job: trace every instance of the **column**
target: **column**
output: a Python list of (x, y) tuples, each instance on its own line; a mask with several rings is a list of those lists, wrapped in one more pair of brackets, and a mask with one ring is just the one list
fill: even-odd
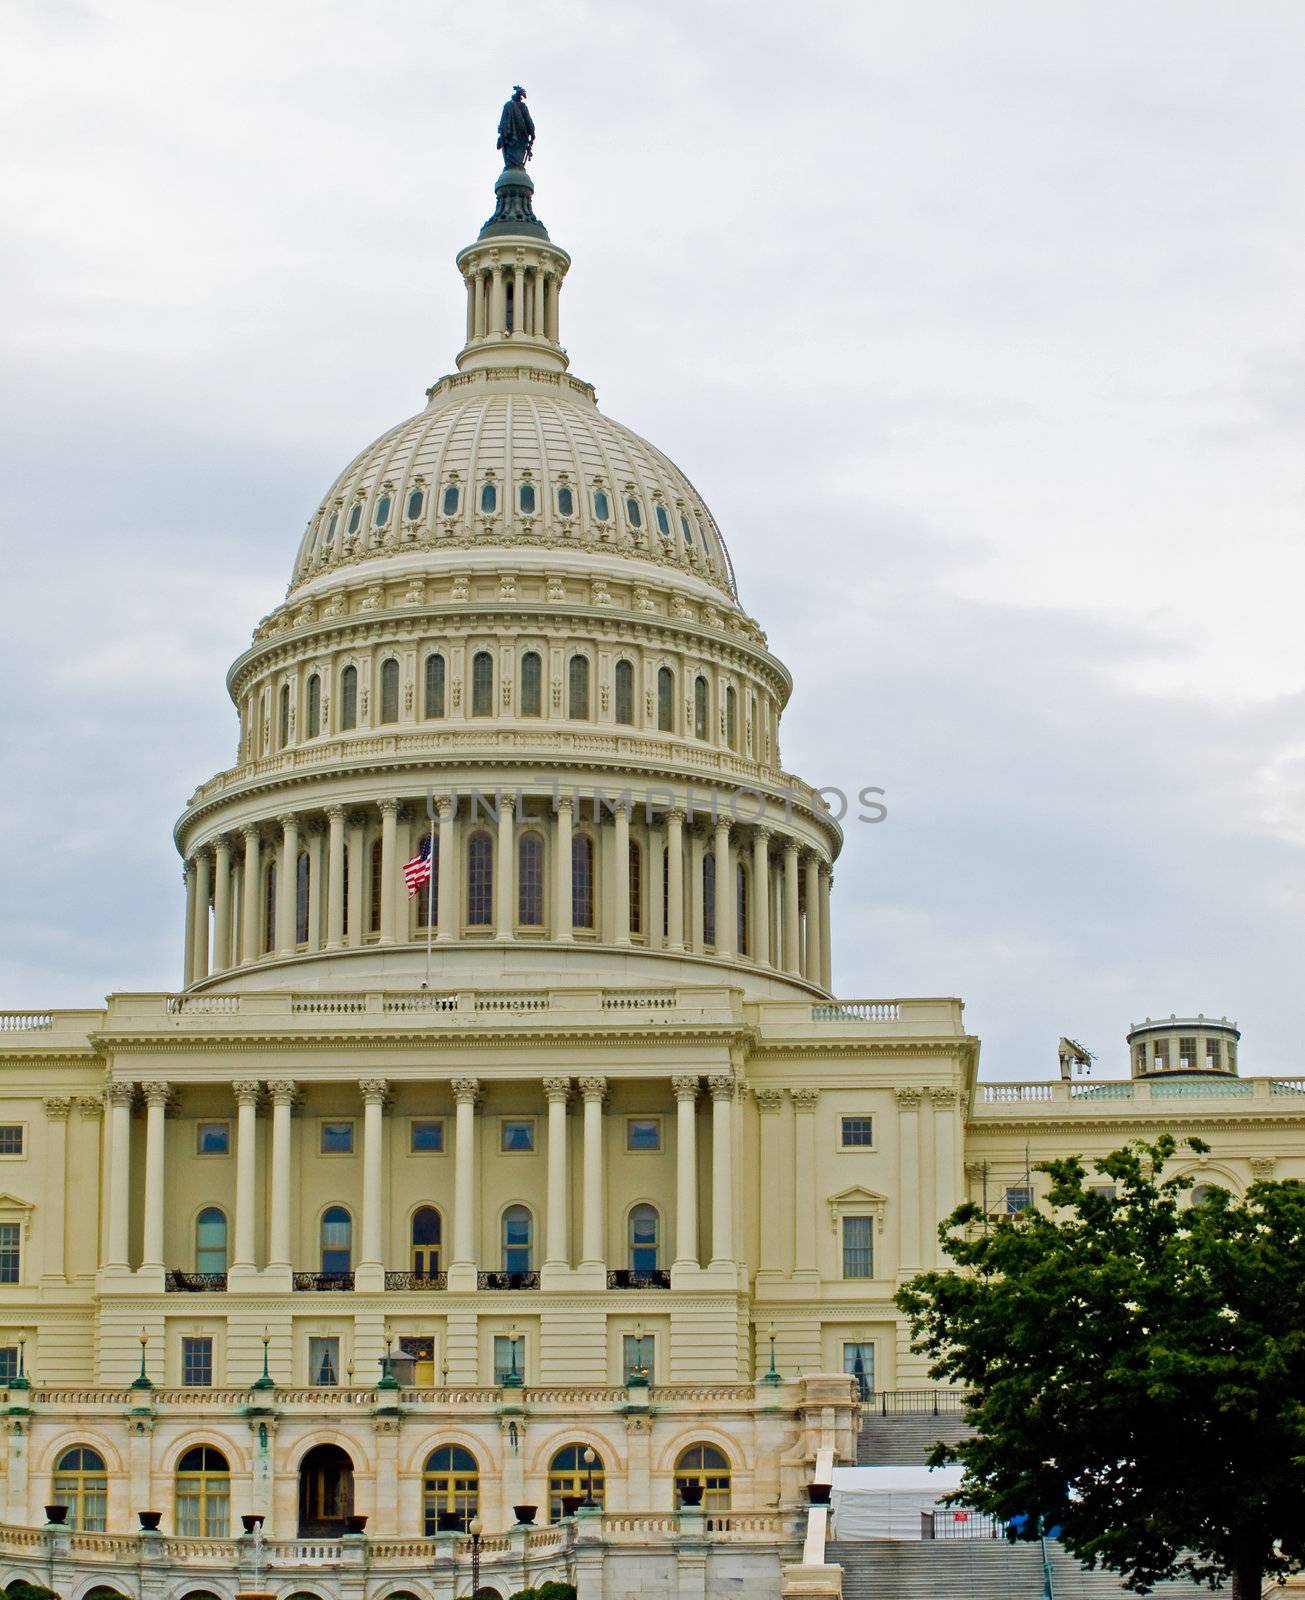
[(734, 957), (737, 944), (737, 901), (735, 879), (732, 871), (729, 840), (731, 823), (729, 818), (717, 818), (714, 829), (715, 879), (715, 951), (718, 957)]
[(475, 288), (474, 315), (475, 319), (474, 334), (478, 339), (484, 337), (487, 325), (487, 285), (484, 273), (478, 270), (475, 275)]
[(684, 874), (683, 829), (685, 814), (681, 809), (668, 812), (666, 826), (668, 859), (667, 906), (667, 920), (668, 924), (667, 947), (674, 951), (682, 951), (684, 947)]
[(43, 1177), (45, 1201), (40, 1221), (43, 1235), (42, 1277), (62, 1281), (66, 1276), (66, 1258), (65, 1254), (68, 1123), (73, 1101), (68, 1097), (48, 1097), (43, 1101), (47, 1122)]
[(465, 337), (467, 344), (475, 337), (476, 328), (476, 275), (468, 273), (464, 280), (467, 292), (466, 332)]
[(164, 1265), (165, 1165), (165, 1118), (170, 1086), (165, 1082), (155, 1081), (142, 1084), (146, 1105), (146, 1137), (142, 1268), (162, 1269)]
[(832, 959), (830, 935), (830, 893), (832, 886), (832, 872), (829, 864), (821, 862), (819, 888), (820, 982), (822, 988), (828, 992), (832, 987)]
[(260, 890), (260, 837), (257, 827), (250, 825), (241, 830), (244, 843), (244, 871), (241, 901), (242, 919), (241, 964), (250, 964), (257, 960), (261, 945), (259, 937), (259, 913), (262, 897)]
[(733, 1111), (736, 1095), (735, 1079), (731, 1073), (711, 1076), (708, 1081), (713, 1103), (712, 1148), (712, 1266), (732, 1263), (734, 1258), (733, 1222)]
[(536, 338), (544, 337), (545, 324), (544, 313), (544, 276), (541, 268), (537, 266), (534, 271), (532, 279), (533, 299), (533, 333)]
[(456, 937), (455, 921), (457, 902), (458, 869), (455, 807), (450, 797), (441, 797), (435, 801), (438, 818), (438, 879), (436, 901), (436, 938), (438, 942), (449, 942)]
[(515, 841), (514, 796), (500, 792), (498, 800), (496, 862), (495, 867), (495, 936), (498, 941), (512, 941), (515, 929)]
[[(957, 1164), (957, 1109), (959, 1098), (957, 1091), (949, 1087), (936, 1087), (931, 1090), (933, 1108), (935, 1221), (940, 1222), (952, 1212), (964, 1196)], [(931, 1244), (926, 1265), (943, 1266), (942, 1251), (935, 1234)]]
[(703, 862), (705, 850), (705, 840), (702, 827), (695, 825), (689, 828), (688, 871), (689, 899), (688, 938), (689, 948), (695, 953), (703, 953), (705, 949), (705, 932), (703, 896)]
[(365, 877), (364, 853), (365, 831), (365, 819), (361, 813), (351, 813), (348, 818), (347, 850), (348, 854), (347, 880), (346, 936), (349, 947), (360, 946), (363, 942), (364, 904), (363, 892)]
[(272, 1105), (271, 1166), (269, 1248), (269, 1265), (288, 1269), (292, 1266), (290, 1217), (291, 1197), (293, 1190), (292, 1175), (291, 1118), (297, 1084), (289, 1080), (274, 1080), (268, 1084)]
[(396, 799), (382, 799), (379, 806), (382, 826), (381, 839), (381, 881), (379, 942), (383, 944), (394, 943), (394, 909), (397, 878), (399, 867), (396, 848), (398, 803)]
[(623, 800), (617, 803), (614, 814), (615, 854), (615, 942), (619, 945), (627, 945), (631, 943), (630, 924), (630, 805)]
[(526, 322), (524, 297), (525, 281), (524, 261), (518, 258), (514, 266), (513, 293), (513, 333), (524, 334)]
[(754, 1088), (752, 1092), (759, 1110), (760, 1134), (759, 1146), (760, 1166), (759, 1271), (780, 1277), (783, 1269), (783, 1242), (779, 1184), (773, 1178), (783, 1170), (780, 1136), (783, 1090), (776, 1088)]
[(899, 1188), (901, 1199), (898, 1270), (900, 1276), (915, 1271), (921, 1264), (920, 1239), (919, 1148), (919, 1107), (921, 1092), (918, 1087), (908, 1086), (896, 1089), (898, 1109)]
[(231, 853), (230, 842), (226, 836), (220, 836), (215, 843), (213, 940), (213, 970), (220, 973), (232, 965), (231, 892)]
[(582, 1267), (605, 1267), (605, 1200), (602, 1108), (608, 1085), (603, 1077), (580, 1077), (578, 1083), (583, 1099), (583, 1160)]
[(411, 907), (413, 902), (408, 895), (401, 867), (416, 853), (412, 837), (412, 811), (407, 805), (400, 803), (397, 812), (395, 846), (395, 872), (392, 902), (392, 929), (395, 942), (405, 943), (409, 941), (412, 916)]
[(328, 825), (327, 866), (327, 950), (339, 949), (343, 945), (345, 912), (344, 895), (344, 865), (345, 855), (344, 832), (344, 812), (341, 806), (328, 806), (326, 810)]
[(790, 1090), (795, 1112), (794, 1183), (794, 1272), (800, 1276), (815, 1277), (817, 1273), (816, 1232), (817, 1228), (815, 1118), (819, 1093), (817, 1089), (804, 1087)]
[(126, 1270), (129, 1265), (129, 1217), (131, 1172), (131, 1113), (135, 1087), (127, 1082), (111, 1081), (106, 1087), (105, 1096), (109, 1109), (109, 1154), (110, 1172), (108, 1244), (106, 1266)]
[(671, 1081), (676, 1100), (677, 1116), (676, 1155), (676, 1183), (677, 1187), (675, 1268), (691, 1267), (696, 1270), (700, 1266), (698, 1234), (698, 1183), (696, 1145), (696, 1101), (698, 1090), (697, 1075), (674, 1076)]
[(196, 855), (195, 910), (193, 945), (193, 982), (197, 982), (207, 977), (209, 970), (209, 910), (212, 891), (210, 878), (211, 858), (208, 849), (201, 849)]
[(253, 1269), (256, 1261), (255, 1248), (257, 1199), (256, 1184), (256, 1106), (259, 1090), (258, 1081), (240, 1080), (231, 1085), (237, 1104), (236, 1208), (234, 1252), (231, 1264), (233, 1268)]
[(278, 955), (285, 956), (292, 955), (296, 947), (298, 839), (298, 819), (293, 813), (286, 813), (278, 817), (282, 832), (277, 871), (276, 922), (275, 944)]
[(821, 976), (821, 949), (819, 919), (819, 887), (820, 865), (819, 857), (813, 851), (807, 855), (805, 862), (805, 924), (806, 938), (805, 961), (805, 977), (809, 983), (819, 985)]
[(567, 1126), (567, 1103), (571, 1081), (565, 1077), (553, 1077), (542, 1080), (548, 1106), (546, 1250), (544, 1267), (570, 1267), (569, 1230), (569, 1206)]
[(752, 844), (751, 903), (752, 925), (751, 935), (753, 960), (759, 965), (770, 965), (769, 911), (770, 895), (769, 866), (769, 830), (763, 827), (753, 829)]
[(783, 963), (785, 972), (794, 976), (799, 976), (800, 930), (798, 863), (798, 845), (791, 840), (785, 843), (784, 856), (784, 874)]
[(497, 264), (492, 267), (490, 294), (490, 321), (487, 332), (495, 335), (503, 333), (505, 325), (505, 311), (504, 306), (505, 294), (502, 268)]
[(455, 1078), (450, 1085), (456, 1101), (455, 1124), (455, 1162), (454, 1245), (452, 1267), (460, 1267), (471, 1274), (470, 1286), (474, 1287), (478, 1253), (477, 1245), (475, 1200), (477, 1184), (474, 1111), (480, 1083), (476, 1078)]
[(320, 825), (314, 822), (310, 827), (308, 838), (308, 911), (307, 948), (310, 953), (320, 950), (322, 942), (322, 903), (323, 869), (322, 835)]
[(195, 980), (194, 938), (196, 891), (196, 864), (194, 859), (187, 859), (183, 868), (185, 906), (184, 913), (184, 946), (182, 988), (188, 988)]
[[(388, 1088), (387, 1081), (380, 1079), (367, 1079), (359, 1084), (364, 1106), (363, 1129), (363, 1191), (360, 1272), (370, 1269), (373, 1274), (384, 1272), (383, 1224), (384, 1206), (383, 1161), (383, 1110)], [(383, 1278), (369, 1287), (383, 1288)], [(358, 1288), (368, 1287), (359, 1281)]]
[(555, 866), (554, 876), (555, 898), (553, 938), (564, 942), (572, 940), (572, 818), (573, 801), (567, 797), (560, 797), (557, 803)]

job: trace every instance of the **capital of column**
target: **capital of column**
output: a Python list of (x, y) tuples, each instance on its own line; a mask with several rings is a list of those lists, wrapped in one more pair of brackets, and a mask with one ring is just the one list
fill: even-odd
[(343, 824), (346, 815), (344, 807), (339, 805), (329, 805), (324, 808), (324, 813), (329, 823)]
[(753, 1097), (757, 1104), (759, 1111), (766, 1114), (777, 1113), (782, 1106), (784, 1091), (778, 1088), (761, 1088), (753, 1087), (752, 1092)]
[(672, 1077), (671, 1082), (676, 1101), (695, 1101), (698, 1095), (699, 1087), (699, 1078), (695, 1075), (679, 1075)]
[(819, 1095), (819, 1090), (811, 1087), (800, 1087), (789, 1090), (797, 1112), (807, 1114), (813, 1114), (817, 1106)]
[(461, 1077), (452, 1079), (450, 1086), (457, 1104), (475, 1104), (480, 1092), (480, 1084), (478, 1079), (473, 1077)]
[(241, 835), (247, 844), (259, 842), (261, 838), (261, 832), (260, 825), (256, 823), (250, 823), (241, 826), (240, 831)]
[(289, 812), (277, 814), (276, 820), (279, 826), (284, 830), (298, 824), (298, 817), (297, 813)]
[(45, 1113), (48, 1119), (54, 1121), (64, 1121), (68, 1119), (74, 1100), (70, 1097), (46, 1097), (43, 1102)]
[(261, 1086), (257, 1080), (234, 1080), (231, 1086), (234, 1097), (238, 1105), (256, 1105), (260, 1092)]
[(273, 1105), (292, 1105), (297, 1095), (297, 1083), (292, 1080), (272, 1080), (266, 1085)]
[(383, 1105), (388, 1095), (388, 1082), (383, 1079), (365, 1079), (358, 1084), (364, 1105), (379, 1104)]
[(753, 841), (767, 845), (774, 834), (774, 829), (765, 824), (757, 823), (752, 825), (751, 832)]
[(570, 1091), (570, 1079), (566, 1077), (551, 1077), (542, 1080), (542, 1086), (549, 1104), (567, 1101)]
[(924, 1091), (919, 1086), (902, 1086), (895, 1089), (895, 1096), (899, 1107), (905, 1110), (917, 1110)]
[(397, 819), (399, 807), (398, 798), (384, 798), (377, 804), (382, 816), (392, 816)]
[(77, 1100), (78, 1109), (82, 1117), (89, 1120), (102, 1118), (104, 1106), (103, 1100), (93, 1096), (84, 1096)]
[(166, 1107), (172, 1095), (172, 1087), (169, 1083), (161, 1081), (150, 1081), (142, 1083), (141, 1087), (147, 1106), (159, 1106)]
[(434, 803), (437, 816), (441, 820), (453, 814), (454, 808), (454, 802), (450, 796), (444, 795), (435, 798)]
[(786, 857), (792, 856), (796, 861), (800, 854), (800, 847), (798, 841), (790, 837), (785, 840), (784, 847), (784, 853)]
[(934, 1086), (928, 1090), (929, 1098), (937, 1105), (946, 1107), (956, 1104), (960, 1098), (960, 1092), (953, 1087), (943, 1086)]
[(685, 808), (677, 806), (667, 810), (664, 815), (664, 820), (668, 823), (672, 821), (679, 823), (682, 827), (685, 822), (687, 814)]
[(614, 817), (618, 815), (623, 815), (628, 819), (633, 813), (633, 803), (629, 798), (619, 797), (612, 803), (610, 808)]
[(583, 1098), (587, 1102), (597, 1101), (601, 1102), (607, 1094), (607, 1079), (600, 1076), (584, 1076), (577, 1079), (578, 1086)]
[(111, 1080), (103, 1090), (105, 1102), (110, 1105), (119, 1105), (124, 1104), (130, 1107), (134, 1103), (135, 1093), (135, 1084), (120, 1080)]
[(732, 1100), (736, 1094), (736, 1080), (732, 1074), (715, 1074), (708, 1077), (708, 1087), (713, 1101), (725, 1101)]

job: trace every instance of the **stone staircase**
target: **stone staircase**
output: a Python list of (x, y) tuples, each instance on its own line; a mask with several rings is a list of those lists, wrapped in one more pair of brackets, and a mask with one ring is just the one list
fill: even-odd
[[(947, 1540), (914, 1543), (889, 1541), (835, 1542), (826, 1547), (826, 1561), (843, 1566), (843, 1600), (1041, 1600), (1044, 1592), (1041, 1550), (1037, 1543), (1008, 1544), (1004, 1539)], [(1115, 1574), (1085, 1569), (1054, 1540), (1048, 1544), (1055, 1600), (1116, 1600), (1129, 1593)], [(1198, 1596), (1211, 1597), (1210, 1589), (1190, 1583), (1160, 1584), (1153, 1592), (1159, 1600), (1193, 1600)]]
[(884, 1416), (871, 1411), (864, 1414), (857, 1449), (857, 1464), (865, 1466), (896, 1464), (923, 1464), (933, 1444), (940, 1440), (953, 1444), (967, 1435), (968, 1430), (960, 1415), (905, 1414)]

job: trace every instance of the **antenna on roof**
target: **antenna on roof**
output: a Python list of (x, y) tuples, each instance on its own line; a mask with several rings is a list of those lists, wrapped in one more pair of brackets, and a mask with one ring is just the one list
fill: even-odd
[(1096, 1058), (1095, 1054), (1071, 1038), (1062, 1036), (1059, 1042), (1058, 1051), (1061, 1079), (1068, 1080), (1076, 1073), (1089, 1074)]

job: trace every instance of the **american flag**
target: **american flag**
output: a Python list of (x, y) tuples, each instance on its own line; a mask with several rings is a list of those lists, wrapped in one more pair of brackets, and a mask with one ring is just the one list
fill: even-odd
[(413, 897), (422, 886), (430, 882), (432, 874), (432, 839), (429, 834), (422, 838), (418, 854), (404, 865), (403, 870), (409, 898)]

